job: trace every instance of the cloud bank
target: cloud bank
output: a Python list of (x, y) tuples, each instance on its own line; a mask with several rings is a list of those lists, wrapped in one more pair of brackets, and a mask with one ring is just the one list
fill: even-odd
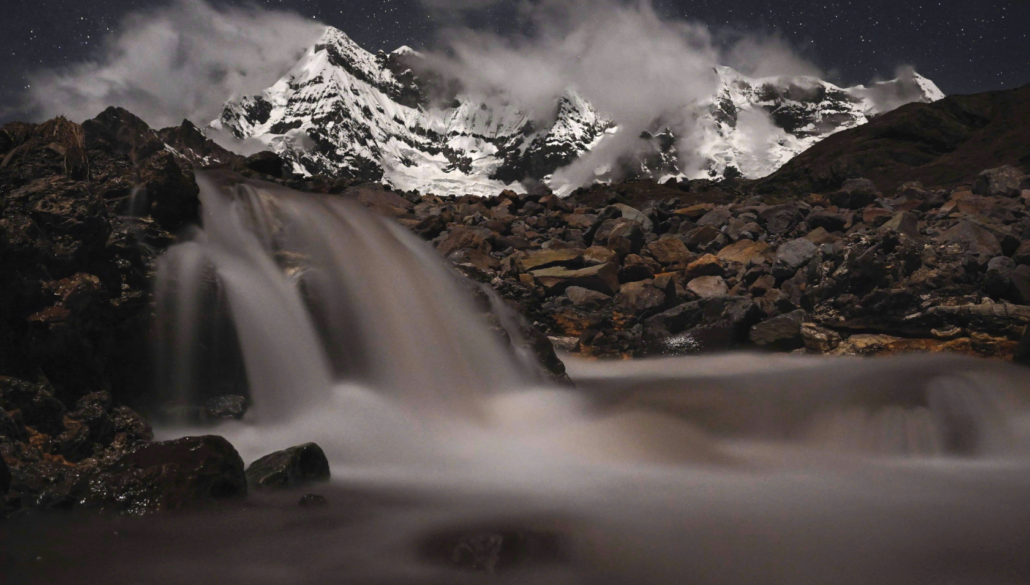
[(324, 26), (293, 13), (256, 8), (215, 8), (201, 0), (177, 0), (168, 6), (129, 14), (93, 60), (64, 69), (44, 71), (31, 77), (23, 108), (41, 119), (62, 115), (80, 122), (113, 105), (128, 109), (155, 127), (178, 125), (185, 117), (203, 125), (217, 117), (224, 102), (231, 97), (258, 92), (271, 85), (295, 64), (302, 54), (322, 33)]

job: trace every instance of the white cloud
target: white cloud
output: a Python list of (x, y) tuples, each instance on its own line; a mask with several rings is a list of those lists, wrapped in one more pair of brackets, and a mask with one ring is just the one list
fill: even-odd
[(155, 127), (178, 125), (185, 117), (203, 125), (219, 115), (222, 104), (230, 97), (257, 92), (271, 85), (288, 70), (324, 30), (325, 26), (291, 13), (255, 8), (215, 8), (201, 0), (177, 0), (169, 6), (129, 14), (107, 41), (96, 59), (64, 69), (43, 71), (32, 76), (31, 87), (25, 99), (25, 108), (43, 119), (62, 114), (76, 121), (88, 120), (110, 105), (125, 107)]

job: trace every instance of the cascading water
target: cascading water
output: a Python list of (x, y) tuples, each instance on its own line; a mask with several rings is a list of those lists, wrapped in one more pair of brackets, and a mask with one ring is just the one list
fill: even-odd
[[(486, 535), (463, 547), (503, 546), (506, 527), (560, 533), (565, 549), (516, 571), (483, 577), (490, 582), (528, 583), (931, 584), (1027, 583), (1030, 571), (1025, 552), (1030, 545), (1030, 387), (1024, 370), (1002, 364), (941, 356), (872, 360), (737, 355), (612, 363), (567, 361), (576, 390), (542, 386), (512, 350), (482, 322), (461, 285), (435, 252), (401, 228), (337, 197), (304, 195), (269, 185), (241, 184), (226, 188), (216, 176), (202, 175), (203, 228), (164, 255), (156, 288), (164, 381), (170, 397), (188, 401), (224, 388), (246, 387), (254, 404), (244, 421), (221, 423), (213, 432), (226, 436), (247, 460), (306, 440), (320, 443), (330, 458), (335, 485), (316, 488), (335, 506), (315, 517), (296, 518), (290, 506), (275, 504), (220, 520), (192, 517), (148, 530), (146, 541), (160, 556), (136, 546), (118, 575), (135, 575), (160, 562), (154, 583), (481, 582), (419, 556), (425, 535), (468, 526), (486, 527)], [(209, 427), (167, 426), (164, 437), (212, 432)]]

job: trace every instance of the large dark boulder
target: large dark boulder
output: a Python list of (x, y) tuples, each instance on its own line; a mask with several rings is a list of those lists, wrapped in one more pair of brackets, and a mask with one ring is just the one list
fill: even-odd
[(1030, 188), (1030, 179), (1027, 174), (1011, 166), (1004, 166), (997, 168), (986, 170), (980, 173), (973, 185), (973, 193), (980, 195), (989, 196), (1018, 197), (1023, 189)]
[(802, 326), (808, 318), (807, 312), (799, 309), (792, 312), (774, 317), (753, 326), (750, 331), (750, 340), (760, 347), (782, 351), (787, 351), (804, 347), (804, 339), (802, 335)]
[(214, 501), (241, 498), (247, 494), (247, 481), (242, 460), (233, 446), (221, 436), (201, 436), (148, 444), (141, 447), (118, 460), (113, 466), (93, 479), (89, 502), (107, 508), (123, 509), (135, 513), (144, 513), (193, 507)]
[(329, 463), (322, 449), (314, 443), (307, 443), (267, 455), (253, 462), (246, 470), (246, 480), (252, 489), (289, 488), (307, 485), (315, 482), (328, 481), (330, 477)]

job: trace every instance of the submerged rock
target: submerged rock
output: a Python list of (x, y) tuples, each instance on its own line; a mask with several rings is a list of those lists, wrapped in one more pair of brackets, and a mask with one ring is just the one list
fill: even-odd
[(330, 480), (330, 470), (328, 461), (322, 449), (314, 443), (307, 443), (267, 455), (253, 462), (246, 470), (246, 480), (252, 489), (289, 488)]
[(244, 396), (234, 395), (225, 395), (212, 398), (205, 403), (205, 411), (207, 416), (212, 419), (231, 419), (238, 420), (242, 419), (247, 410), (247, 400)]

